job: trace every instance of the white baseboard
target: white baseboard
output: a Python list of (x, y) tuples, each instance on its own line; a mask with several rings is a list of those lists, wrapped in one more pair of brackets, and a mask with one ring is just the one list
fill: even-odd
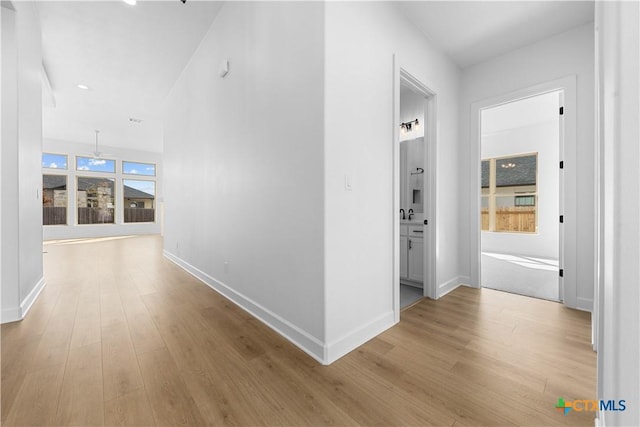
[(22, 302), (20, 306), (21, 318), (24, 319), (31, 308), (44, 288), (45, 286), (45, 281), (43, 276), (32, 290)]
[(394, 314), (392, 310), (379, 316), (368, 323), (356, 329), (327, 345), (325, 351), (325, 360), (327, 365), (332, 363), (360, 346), (394, 325)]
[(1, 322), (3, 324), (18, 321), (23, 319), (20, 315), (20, 310), (19, 306), (14, 308), (2, 309), (1, 313), (0, 314), (0, 324)]
[(583, 311), (592, 312), (593, 308), (593, 299), (587, 298), (582, 298), (578, 297), (576, 303), (576, 309)]
[(44, 277), (41, 277), (32, 290), (22, 302), (19, 307), (15, 307), (6, 309), (3, 309), (0, 315), (0, 324), (8, 323), (23, 320), (26, 316), (28, 312), (35, 302), (45, 286), (45, 282)]
[(437, 297), (438, 299), (449, 293), (454, 290), (460, 286), (464, 283), (469, 283), (469, 278), (465, 276), (457, 276), (439, 285)]
[(168, 259), (243, 309), (281, 335), (312, 357), (320, 363), (325, 364), (325, 349), (323, 343), (303, 330), (247, 297), (173, 254), (163, 249), (163, 255)]

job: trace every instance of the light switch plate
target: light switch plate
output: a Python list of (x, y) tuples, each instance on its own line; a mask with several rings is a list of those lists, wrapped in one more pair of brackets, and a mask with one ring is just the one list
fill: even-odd
[(345, 174), (345, 190), (348, 191), (353, 191), (352, 178), (349, 174)]

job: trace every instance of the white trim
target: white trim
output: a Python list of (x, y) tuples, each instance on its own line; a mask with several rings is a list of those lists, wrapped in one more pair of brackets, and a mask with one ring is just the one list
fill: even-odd
[(163, 255), (190, 274), (198, 279), (220, 294), (234, 303), (284, 337), (320, 363), (325, 364), (325, 348), (322, 342), (283, 318), (204, 272), (175, 255), (163, 249)]
[(392, 194), (393, 214), (392, 234), (393, 260), (392, 277), (393, 289), (393, 303), (394, 323), (400, 322), (399, 240), (400, 234), (399, 230), (400, 188), (399, 178), (400, 168), (399, 150), (400, 102), (400, 87), (403, 83), (424, 97), (424, 111), (423, 122), (426, 126), (424, 136), (425, 145), (424, 156), (424, 163), (426, 172), (424, 187), (426, 192), (424, 218), (428, 221), (428, 225), (424, 226), (424, 255), (423, 264), (427, 273), (424, 278), (423, 294), (433, 299), (438, 299), (436, 250), (437, 232), (436, 206), (437, 200), (436, 192), (437, 164), (437, 93), (432, 86), (424, 83), (402, 67), (397, 55), (393, 55), (394, 68), (393, 79), (393, 116), (392, 125), (393, 156), (392, 175), (393, 190)]
[(593, 300), (594, 299), (590, 298), (577, 297), (577, 303), (575, 308), (582, 311), (593, 312)]
[(2, 309), (2, 312), (0, 314), (0, 323), (4, 324), (7, 323), (18, 321), (22, 320), (22, 317), (20, 315), (20, 309), (19, 307), (16, 307), (12, 308)]
[(46, 284), (44, 277), (41, 277), (32, 290), (22, 302), (21, 302), (19, 307), (7, 308), (2, 310), (0, 314), (0, 323), (3, 324), (23, 320), (33, 305), (44, 288)]
[(325, 346), (325, 360), (327, 365), (332, 363), (365, 343), (396, 324), (393, 311), (389, 311), (379, 316), (367, 323), (346, 334), (330, 343)]
[(470, 281), (468, 276), (457, 276), (439, 285), (438, 290), (438, 298), (442, 297), (456, 289), (460, 286)]
[(21, 319), (24, 319), (31, 308), (44, 288), (46, 284), (44, 278), (45, 277), (40, 278), (40, 279), (32, 290), (25, 298), (20, 305), (20, 309)]
[(470, 185), (470, 239), (469, 243), (470, 269), (470, 286), (481, 288), (480, 268), (481, 264), (481, 238), (480, 215), (471, 214), (480, 211), (480, 111), (484, 108), (502, 104), (548, 92), (562, 90), (564, 95), (564, 137), (561, 143), (561, 158), (564, 162), (562, 195), (564, 195), (563, 213), (565, 220), (560, 238), (564, 260), (562, 267), (565, 273), (561, 281), (563, 300), (565, 306), (577, 309), (577, 202), (576, 198), (577, 174), (576, 166), (577, 150), (577, 106), (576, 75), (572, 74), (563, 78), (543, 83), (491, 98), (471, 103), (469, 137), (471, 142), (469, 151)]

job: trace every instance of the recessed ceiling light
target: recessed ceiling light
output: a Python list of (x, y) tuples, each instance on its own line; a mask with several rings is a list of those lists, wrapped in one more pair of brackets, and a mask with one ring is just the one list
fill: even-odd
[(89, 89), (89, 87), (83, 84), (79, 84), (76, 86), (80, 89), (87, 90)]
[(125, 3), (134, 6), (132, 5), (136, 5), (136, 0), (123, 0)]

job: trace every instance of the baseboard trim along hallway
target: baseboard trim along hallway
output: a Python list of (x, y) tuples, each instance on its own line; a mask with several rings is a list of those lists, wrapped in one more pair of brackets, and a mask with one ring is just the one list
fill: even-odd
[(262, 306), (187, 262), (173, 254), (163, 249), (163, 255), (168, 259), (192, 275), (217, 292), (227, 298), (284, 337), (320, 363), (325, 363), (325, 352), (324, 345), (314, 337)]

